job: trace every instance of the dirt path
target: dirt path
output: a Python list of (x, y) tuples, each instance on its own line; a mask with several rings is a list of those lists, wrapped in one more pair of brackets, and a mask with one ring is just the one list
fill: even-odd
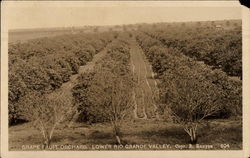
[[(86, 65), (82, 66), (79, 67), (78, 72), (77, 74), (71, 76), (69, 81), (62, 84), (61, 87), (53, 92), (51, 93), (62, 93), (63, 96), (68, 98), (72, 98), (73, 96), (72, 97), (72, 93), (71, 91), (73, 87), (77, 84), (77, 79), (80, 74), (92, 69), (93, 69), (94, 66), (96, 62), (102, 58), (106, 53), (106, 49), (103, 49), (102, 51), (95, 55), (94, 55), (93, 59), (89, 62), (86, 63)], [(51, 96), (53, 96), (52, 94)]]
[(131, 51), (130, 49), (131, 57), (131, 68), (134, 75), (137, 79), (137, 83), (138, 83), (137, 87), (134, 88), (134, 94), (133, 96), (135, 108), (134, 106), (134, 118), (148, 119), (155, 118), (159, 118), (157, 111), (157, 107), (155, 101), (154, 96), (156, 96), (158, 92), (157, 83), (155, 79), (154, 80), (154, 75), (151, 66), (147, 60), (146, 59), (143, 51), (138, 44), (135, 39), (130, 40), (131, 46)]

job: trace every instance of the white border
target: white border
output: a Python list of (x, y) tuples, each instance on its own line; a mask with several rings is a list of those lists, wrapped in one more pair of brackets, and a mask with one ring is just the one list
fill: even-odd
[(248, 115), (250, 110), (249, 106), (250, 100), (246, 95), (249, 84), (246, 84), (249, 79), (250, 74), (249, 71), (249, 58), (250, 30), (249, 19), (250, 21), (249, 9), (243, 8), (242, 16), (243, 17), (243, 38), (244, 36), (243, 45), (243, 69), (244, 73), (243, 82), (243, 125), (244, 129), (243, 150), (235, 151), (162, 151), (57, 151), (14, 151), (8, 152), (8, 109), (7, 105), (8, 101), (7, 85), (8, 77), (8, 58), (7, 51), (8, 43), (6, 39), (8, 39), (7, 29), (5, 24), (8, 19), (6, 19), (6, 8), (7, 8), (15, 4), (20, 6), (45, 5), (64, 7), (86, 6), (87, 5), (92, 7), (97, 5), (102, 7), (122, 5), (127, 6), (135, 6), (139, 4), (139, 7), (147, 6), (180, 7), (228, 7), (240, 6), (239, 2), (218, 1), (180, 1), (176, 2), (158, 1), (117, 1), (119, 2), (111, 1), (84, 1), (76, 1), (72, 2), (64, 1), (27, 1), (29, 2), (19, 1), (14, 2), (12, 1), (3, 1), (1, 8), (1, 20), (2, 18), (1, 26), (2, 30), (1, 35), (2, 42), (1, 53), (1, 124), (1, 149), (2, 157), (20, 157), (31, 158), (35, 157), (39, 158), (48, 157), (58, 157), (62, 158), (71, 157), (107, 157), (105, 156), (118, 158), (125, 157), (134, 158), (143, 157), (147, 158), (156, 157), (165, 157), (169, 156), (172, 158), (181, 158), (185, 156), (187, 158), (193, 158), (197, 157), (201, 158), (213, 158), (217, 157), (224, 158), (222, 157), (231, 158), (245, 158), (250, 155), (249, 150), (250, 139), (249, 134), (249, 119)]
[(250, 99), (249, 94), (250, 86), (249, 82), (250, 76), (250, 9), (245, 7), (243, 7), (242, 10), (242, 17), (244, 17), (243, 21), (242, 22), (242, 28), (243, 34), (242, 32), (243, 40), (243, 65), (243, 145), (244, 157), (250, 157), (250, 124), (249, 119), (250, 109), (249, 104), (250, 106)]

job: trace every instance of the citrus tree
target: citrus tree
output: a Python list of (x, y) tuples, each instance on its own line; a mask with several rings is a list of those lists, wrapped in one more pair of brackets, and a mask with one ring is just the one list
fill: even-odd
[(162, 84), (164, 87), (161, 92), (163, 101), (167, 107), (174, 119), (176, 121), (182, 125), (184, 129), (190, 137), (190, 143), (195, 144), (197, 141), (197, 131), (198, 127), (202, 120), (217, 113), (222, 109), (223, 101), (223, 95), (224, 97), (223, 91), (213, 84), (203, 76), (199, 76), (193, 72), (187, 67), (181, 67), (174, 72), (170, 73), (170, 72), (165, 75)]
[(64, 97), (63, 93), (59, 92), (51, 93), (49, 96), (38, 93), (32, 92), (21, 99), (19, 107), (20, 114), (23, 119), (30, 121), (35, 128), (40, 131), (44, 149), (48, 148), (50, 145), (52, 141), (52, 139), (56, 129), (62, 124), (65, 122), (70, 121), (76, 113), (77, 111), (75, 107), (71, 104), (71, 100), (67, 97)]

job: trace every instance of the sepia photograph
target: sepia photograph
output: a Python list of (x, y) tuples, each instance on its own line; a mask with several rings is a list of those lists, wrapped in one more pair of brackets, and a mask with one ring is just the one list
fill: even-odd
[(243, 151), (243, 145), (243, 63), (243, 27), (242, 6), (231, 2), (227, 5), (195, 5), (191, 2), (186, 5), (172, 5), (166, 2), (85, 2), (65, 3), (55, 2), (37, 2), (4, 2), (3, 14), (5, 25), (5, 33), (1, 40), (6, 39), (6, 64), (6, 81), (5, 91), (6, 101), (1, 111), (2, 123), (7, 129), (1, 136), (1, 141), (7, 140), (7, 144), (2, 144), (9, 152), (22, 151), (28, 152), (49, 151), (79, 151), (83, 154), (90, 151), (152, 151), (163, 151), (167, 152), (176, 151)]

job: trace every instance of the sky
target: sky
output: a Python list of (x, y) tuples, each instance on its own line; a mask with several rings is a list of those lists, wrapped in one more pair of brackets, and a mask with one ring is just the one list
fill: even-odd
[(14, 5), (6, 8), (6, 15), (9, 29), (30, 28), (37, 28), (60, 27), (78, 26), (93, 25), (119, 25), (126, 24), (143, 23), (166, 22), (193, 21), (219, 20), (232, 19), (241, 19), (241, 8), (239, 7), (193, 7), (187, 7), (179, 6), (175, 7), (156, 5), (96, 5), (87, 5), (89, 4), (69, 6), (65, 5), (50, 5), (52, 6), (44, 5), (33, 4), (31, 5)]

